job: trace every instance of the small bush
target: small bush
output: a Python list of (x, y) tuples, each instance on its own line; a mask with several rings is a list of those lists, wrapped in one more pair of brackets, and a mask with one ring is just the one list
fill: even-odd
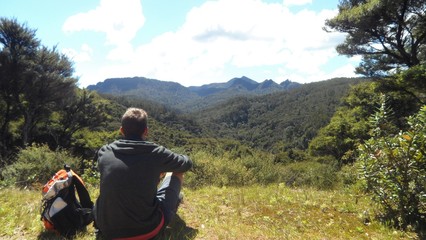
[(96, 162), (92, 160), (83, 160), (83, 173), (80, 175), (83, 180), (85, 183), (95, 187), (98, 187), (100, 184), (100, 173), (98, 170), (97, 166), (97, 162)]
[(359, 179), (359, 170), (357, 165), (353, 164), (343, 165), (342, 167), (338, 173), (338, 176), (341, 183), (345, 186), (351, 186), (357, 184)]
[(334, 187), (338, 180), (336, 172), (336, 168), (331, 165), (321, 163), (313, 161), (306, 161), (287, 164), (287, 165), (275, 163), (272, 155), (256, 153), (252, 156), (248, 156), (237, 158), (230, 153), (225, 152), (223, 155), (215, 155), (203, 151), (199, 151), (190, 155), (194, 162), (194, 167), (192, 171), (186, 174), (185, 181), (185, 185), (191, 187), (200, 187), (212, 185), (217, 186), (243, 186), (255, 184), (266, 184), (284, 182), (288, 185), (297, 187), (302, 186), (314, 187), (320, 189), (329, 189)]
[(79, 169), (79, 159), (73, 157), (66, 151), (51, 151), (47, 145), (33, 145), (31, 146), (20, 150), (13, 164), (6, 166), (2, 172), (1, 170), (2, 179), (4, 179), (4, 183), (8, 185), (16, 185), (22, 187), (30, 186), (37, 183), (45, 183), (51, 178), (53, 174), (63, 167), (65, 163), (69, 165), (74, 169)]
[(286, 185), (294, 187), (306, 186), (313, 187), (320, 189), (331, 189), (337, 184), (337, 179), (336, 168), (331, 165), (325, 164), (320, 163), (315, 161), (306, 161), (294, 163), (287, 165), (283, 172), (281, 174), (282, 180)]
[(254, 184), (266, 184), (279, 181), (279, 166), (281, 165), (274, 164), (272, 156), (265, 154), (255, 154), (242, 157), (237, 157), (231, 152), (226, 152), (221, 155), (215, 155), (202, 151), (197, 151), (190, 156), (194, 162), (194, 166), (192, 171), (186, 174), (185, 181), (185, 185), (191, 187), (199, 187), (211, 185), (218, 186), (242, 186)]
[(373, 201), (377, 203), (381, 208), (383, 219), (392, 224), (403, 229), (413, 227), (424, 231), (426, 224), (426, 143), (426, 105), (419, 112), (419, 113), (409, 118), (408, 123), (410, 127), (407, 131), (400, 131), (399, 134), (387, 134), (385, 126), (387, 126), (387, 111), (383, 103), (383, 105), (371, 120), (374, 127), (372, 138), (359, 146), (361, 167), (361, 175), (366, 184), (366, 190), (371, 193)]
[(194, 166), (192, 171), (186, 175), (185, 185), (191, 187), (199, 187), (208, 185), (223, 186), (240, 186), (245, 184), (245, 182), (251, 182), (250, 178), (252, 178), (250, 171), (246, 168), (240, 163), (240, 159), (230, 159), (223, 156), (221, 157), (212, 155), (208, 153), (202, 152), (198, 152), (191, 156), (194, 162)]

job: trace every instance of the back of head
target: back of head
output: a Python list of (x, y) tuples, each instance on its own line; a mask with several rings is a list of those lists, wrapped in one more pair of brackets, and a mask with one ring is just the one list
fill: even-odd
[(124, 136), (128, 138), (140, 138), (143, 134), (145, 131), (147, 127), (147, 120), (148, 116), (146, 112), (142, 109), (138, 108), (128, 108), (124, 114), (123, 115), (121, 121), (121, 125)]

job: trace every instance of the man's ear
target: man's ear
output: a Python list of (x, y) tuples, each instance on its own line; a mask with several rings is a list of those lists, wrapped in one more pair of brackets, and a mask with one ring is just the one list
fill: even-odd
[(142, 137), (144, 139), (146, 139), (148, 136), (148, 128), (147, 126), (144, 130)]
[(124, 136), (125, 136), (124, 131), (122, 127), (119, 128), (121, 129), (119, 129), (121, 134)]

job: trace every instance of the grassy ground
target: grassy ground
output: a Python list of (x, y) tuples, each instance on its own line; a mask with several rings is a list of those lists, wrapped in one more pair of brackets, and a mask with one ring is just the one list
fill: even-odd
[[(208, 187), (198, 190), (184, 189), (185, 199), (179, 210), (177, 218), (157, 239), (289, 239), (419, 239), (413, 232), (403, 232), (388, 228), (378, 223), (374, 218), (374, 209), (370, 202), (363, 196), (356, 196), (340, 191), (320, 191), (309, 189), (292, 189), (276, 184), (267, 186), (256, 186), (237, 188), (226, 188)], [(56, 235), (44, 231), (39, 216), (41, 195), (40, 191), (26, 190), (19, 190), (14, 188), (0, 189), (0, 239), (59, 239)], [(79, 234), (75, 239), (95, 239), (93, 226), (89, 226), (86, 232)], [(96, 199), (96, 192), (92, 192), (92, 197)]]

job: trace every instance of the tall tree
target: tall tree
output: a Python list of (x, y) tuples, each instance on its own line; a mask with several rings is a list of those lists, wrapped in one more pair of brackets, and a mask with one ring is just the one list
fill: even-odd
[(55, 108), (57, 103), (73, 94), (76, 80), (72, 78), (73, 69), (72, 64), (66, 56), (57, 52), (56, 48), (50, 49), (40, 45), (40, 41), (35, 36), (36, 31), (29, 28), (24, 24), (20, 24), (14, 19), (10, 20), (5, 18), (0, 18), (0, 92), (1, 109), (3, 116), (1, 119), (1, 138), (3, 147), (5, 149), (7, 136), (10, 132), (9, 125), (12, 120), (17, 119), (22, 119), (22, 123), (20, 127), (21, 142), (24, 146), (31, 141), (31, 135), (37, 123), (47, 118)]
[(1, 153), (5, 153), (8, 144), (7, 140), (12, 141), (8, 131), (10, 122), (19, 116), (14, 112), (18, 109), (16, 106), (19, 102), (19, 96), (25, 86), (25, 80), (29, 74), (31, 68), (34, 64), (34, 60), (36, 56), (40, 44), (39, 40), (35, 38), (35, 30), (33, 30), (24, 25), (19, 24), (15, 19), (10, 20), (4, 18), (0, 18), (0, 103), (1, 101), (0, 108), (0, 137)]
[(358, 55), (362, 55), (363, 60), (356, 72), (369, 76), (380, 77), (387, 76), (399, 69), (406, 69), (420, 64), (426, 60), (426, 1), (412, 0), (341, 0), (338, 6), (339, 14), (335, 17), (326, 21), (326, 25), (325, 29), (329, 31), (335, 30), (340, 32), (347, 33), (345, 42), (337, 46), (337, 51), (341, 54), (351, 56)]
[(24, 79), (25, 83), (19, 98), (18, 108), (23, 116), (24, 120), (22, 128), (22, 141), (25, 146), (31, 139), (31, 135), (35, 127), (40, 121), (48, 119), (51, 112), (59, 108), (61, 102), (74, 96), (75, 80), (72, 76), (73, 71), (72, 64), (65, 55), (58, 53), (55, 48), (49, 49), (45, 47), (41, 47), (38, 51), (34, 63), (36, 64), (30, 69), (31, 73), (28, 78)]
[(332, 155), (341, 163), (351, 162), (355, 160), (355, 146), (366, 139), (369, 127), (366, 123), (367, 117), (374, 113), (374, 106), (378, 105), (377, 96), (384, 92), (389, 99), (389, 106), (395, 110), (396, 125), (402, 129), (406, 127), (402, 119), (418, 111), (419, 106), (426, 103), (424, 95), (426, 88), (425, 80), (426, 70), (426, 1), (412, 0), (341, 0), (338, 6), (339, 12), (337, 16), (326, 21), (325, 30), (347, 33), (345, 41), (337, 46), (336, 50), (342, 55), (353, 56), (358, 55), (362, 56), (362, 60), (356, 71), (377, 81), (373, 84), (368, 84), (366, 88), (359, 86), (345, 98), (343, 107), (336, 112), (329, 125), (321, 130), (318, 135), (311, 143), (309, 147), (311, 153), (315, 155)]

